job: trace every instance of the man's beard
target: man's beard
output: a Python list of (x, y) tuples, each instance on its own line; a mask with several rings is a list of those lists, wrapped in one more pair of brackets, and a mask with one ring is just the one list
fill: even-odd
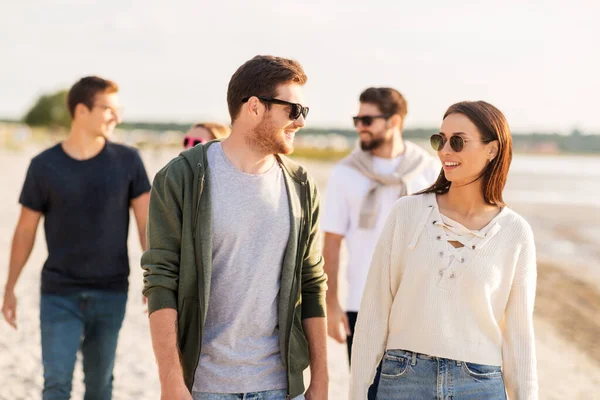
[(282, 129), (275, 127), (271, 119), (266, 115), (262, 121), (257, 126), (252, 133), (246, 136), (246, 144), (254, 150), (266, 154), (289, 154), (293, 152), (293, 145), (288, 144), (283, 137), (284, 134)]
[(363, 142), (361, 139), (360, 144), (360, 146), (363, 151), (370, 151), (378, 148), (383, 145), (386, 141), (384, 137), (373, 138), (373, 134), (369, 132), (368, 132), (370, 135), (372, 139), (368, 142)]

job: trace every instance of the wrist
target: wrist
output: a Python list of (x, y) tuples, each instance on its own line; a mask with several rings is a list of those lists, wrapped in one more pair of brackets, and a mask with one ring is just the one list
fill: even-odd
[(311, 381), (312, 382), (329, 382), (329, 373), (327, 364), (325, 364), (321, 365), (319, 362), (319, 365), (311, 365), (310, 369)]
[(320, 374), (314, 374), (314, 376), (311, 372), (311, 376), (310, 385), (319, 387), (328, 386), (329, 384), (329, 378), (328, 373)]
[(166, 371), (159, 376), (161, 387), (166, 387), (174, 385), (185, 385), (185, 381), (184, 381), (182, 372), (176, 369), (170, 369), (172, 370)]
[(15, 287), (15, 283), (9, 282), (7, 282), (5, 286), (4, 294), (9, 293), (15, 292), (14, 291)]

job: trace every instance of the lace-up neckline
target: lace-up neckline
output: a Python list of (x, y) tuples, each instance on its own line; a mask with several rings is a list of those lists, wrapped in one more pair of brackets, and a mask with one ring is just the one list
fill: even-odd
[[(485, 239), (486, 235), (479, 230), (470, 230), (461, 224), (442, 214), (439, 214), (442, 220), (439, 224), (442, 228), (444, 232), (447, 252), (450, 259), (448, 264), (452, 263), (453, 259), (461, 261), (465, 259), (462, 257), (465, 248), (476, 248), (478, 243)], [(463, 245), (458, 247), (453, 246), (451, 242), (457, 242)]]

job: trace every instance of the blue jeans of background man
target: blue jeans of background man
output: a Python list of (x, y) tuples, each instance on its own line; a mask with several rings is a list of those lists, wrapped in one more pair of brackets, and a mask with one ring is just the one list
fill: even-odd
[(111, 400), (113, 373), (119, 331), (124, 317), (128, 293), (121, 292), (83, 291), (69, 295), (58, 295), (42, 294), (40, 308), (42, 355), (44, 374), (43, 400), (69, 400), (71, 391), (73, 374), (78, 349), (82, 352), (85, 389), (85, 400)]
[[(250, 393), (228, 394), (198, 392), (193, 392), (193, 400), (287, 400), (287, 390), (270, 390), (268, 391), (254, 392)], [(294, 400), (304, 400), (304, 394), (291, 399)]]
[(504, 381), (500, 366), (483, 365), (424, 355), (402, 350), (387, 350), (382, 361), (381, 375), (376, 399), (394, 400), (417, 399), (490, 400), (506, 400)]

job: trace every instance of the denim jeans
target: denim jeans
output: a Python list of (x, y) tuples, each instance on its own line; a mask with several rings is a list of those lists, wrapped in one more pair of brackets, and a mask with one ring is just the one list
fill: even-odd
[(85, 391), (84, 400), (111, 400), (113, 373), (118, 336), (124, 317), (128, 293), (119, 292), (83, 291), (73, 295), (56, 295), (42, 294), (40, 308), (42, 355), (44, 374), (43, 400), (68, 400), (70, 396), (74, 368), (78, 349), (82, 351)]
[(501, 367), (471, 363), (424, 355), (402, 350), (387, 350), (381, 365), (381, 375), (376, 398), (388, 400), (422, 399), (485, 400), (505, 400), (506, 396)]
[[(254, 392), (250, 393), (228, 394), (198, 392), (193, 392), (193, 400), (287, 400), (287, 390), (268, 390), (270, 391)], [(304, 394), (291, 399), (294, 400), (304, 400)]]

